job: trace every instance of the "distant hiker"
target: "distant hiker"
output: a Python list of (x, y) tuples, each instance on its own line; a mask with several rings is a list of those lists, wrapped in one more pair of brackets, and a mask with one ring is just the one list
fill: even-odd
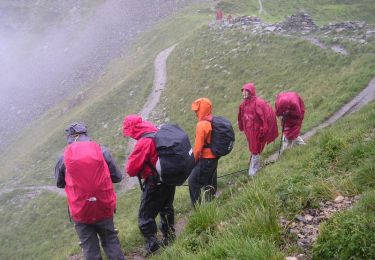
[(277, 123), (276, 116), (271, 106), (264, 100), (256, 96), (256, 90), (253, 83), (245, 83), (242, 88), (243, 101), (240, 105), (238, 115), (238, 122), (239, 130), (244, 132), (246, 136), (251, 156), (249, 170), (248, 174), (251, 176), (255, 176), (260, 167), (260, 156), (266, 144), (273, 142), (277, 138), (278, 134)]
[(203, 188), (204, 196), (204, 200), (209, 201), (214, 197), (217, 189), (217, 175), (218, 157), (212, 153), (212, 149), (208, 146), (211, 142), (212, 127), (211, 122), (213, 117), (212, 112), (212, 102), (207, 98), (199, 98), (192, 103), (192, 109), (196, 114), (198, 121), (195, 134), (195, 142), (193, 151), (196, 162), (197, 163), (192, 172), (189, 178), (189, 190), (191, 201), (193, 205), (201, 201), (201, 191)]
[(87, 128), (85, 124), (81, 122), (73, 123), (65, 130), (68, 144), (65, 148), (64, 154), (60, 156), (55, 167), (56, 186), (60, 188), (65, 188), (70, 214), (74, 221), (74, 226), (80, 240), (80, 244), (83, 250), (84, 259), (88, 260), (95, 259), (102, 259), (100, 251), (99, 238), (105, 253), (109, 259), (125, 259), (113, 222), (113, 218), (116, 206), (116, 196), (112, 183), (119, 183), (122, 179), (122, 175), (115, 163), (108, 149), (91, 140), (87, 133)]
[(275, 103), (276, 115), (281, 118), (282, 129), (284, 137), (282, 148), (282, 151), (291, 146), (295, 144), (298, 145), (305, 145), (304, 141), (300, 135), (301, 126), (304, 119), (305, 110), (305, 106), (303, 100), (297, 92), (285, 92), (279, 94), (276, 99)]
[(216, 20), (217, 22), (221, 22), (223, 18), (223, 12), (219, 9), (217, 10), (216, 11)]
[(230, 13), (227, 17), (227, 22), (228, 24), (232, 24), (233, 22), (233, 18), (231, 14)]
[[(144, 180), (143, 185), (143, 191), (141, 197), (138, 222), (139, 228), (145, 239), (146, 244), (145, 247), (147, 252), (146, 255), (150, 255), (159, 249), (161, 245), (167, 245), (175, 239), (174, 218), (174, 211), (173, 204), (176, 186), (168, 185), (160, 181), (159, 175), (153, 171), (157, 166), (158, 157), (156, 147), (153, 139), (146, 136), (151, 133), (155, 133), (159, 130), (152, 123), (145, 121), (138, 115), (129, 115), (124, 118), (123, 127), (123, 136), (134, 138), (137, 142), (133, 150), (129, 156), (125, 169), (129, 176), (133, 177), (138, 176)], [(157, 227), (155, 219), (159, 213), (161, 223), (160, 228), (164, 238), (162, 243), (158, 242), (157, 236)]]

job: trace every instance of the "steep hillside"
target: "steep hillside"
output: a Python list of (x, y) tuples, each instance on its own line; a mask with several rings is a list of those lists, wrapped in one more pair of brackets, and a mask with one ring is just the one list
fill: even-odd
[(278, 21), (298, 11), (305, 11), (312, 15), (312, 16), (320, 25), (332, 22), (353, 21), (366, 21), (373, 24), (375, 23), (375, 18), (373, 14), (375, 10), (375, 8), (372, 0), (306, 0), (294, 1), (284, 0), (280, 1), (252, 0), (224, 0), (219, 1), (218, 8), (220, 8), (226, 13), (239, 14), (254, 15), (259, 16), (269, 21)]
[[(191, 101), (205, 95), (214, 101), (214, 114), (226, 115), (235, 125), (238, 106), (241, 101), (240, 88), (244, 82), (255, 81), (259, 95), (272, 103), (277, 92), (293, 89), (301, 93), (307, 105), (307, 114), (303, 128), (304, 132), (323, 121), (365, 87), (374, 76), (375, 66), (375, 46), (373, 38), (365, 38), (361, 44), (356, 38), (366, 33), (350, 30), (338, 33), (334, 30), (327, 33), (320, 31), (303, 34), (299, 32), (274, 32), (254, 24), (243, 26), (207, 26), (212, 20), (214, 13), (205, 3), (189, 7), (177, 15), (164, 20), (139, 37), (126, 56), (113, 60), (102, 74), (83, 92), (73, 93), (31, 124), (8, 151), (0, 159), (1, 168), (0, 201), (0, 240), (5, 242), (0, 245), (0, 259), (65, 259), (80, 252), (74, 229), (67, 217), (65, 197), (37, 188), (54, 186), (53, 171), (55, 160), (65, 144), (63, 128), (71, 121), (84, 120), (89, 126), (89, 131), (93, 138), (109, 147), (119, 165), (123, 164), (127, 140), (121, 136), (120, 126), (124, 115), (139, 112), (152, 86), (154, 69), (153, 62), (159, 52), (178, 42), (168, 61), (168, 82), (159, 105), (150, 119), (158, 123), (170, 121), (180, 124), (193, 139), (196, 119), (190, 109)], [(371, 258), (374, 254), (370, 246), (346, 240), (345, 229), (353, 230), (361, 241), (369, 241), (371, 237), (362, 236), (364, 230), (373, 228), (371, 221), (360, 224), (356, 219), (365, 219), (372, 214), (373, 191), (374, 108), (373, 103), (358, 114), (342, 120), (338, 125), (323, 131), (304, 147), (288, 151), (279, 162), (264, 168), (254, 180), (242, 175), (234, 175), (218, 180), (222, 194), (215, 202), (204, 205), (195, 212), (191, 211), (186, 187), (178, 188), (175, 204), (177, 219), (188, 219), (186, 229), (173, 247), (166, 249), (159, 259), (210, 259), (214, 258), (279, 259), (299, 253), (326, 259), (359, 253), (358, 257)], [(299, 248), (297, 236), (282, 226), (281, 219), (291, 221), (304, 210), (318, 208), (321, 203), (334, 199), (337, 195), (354, 196), (364, 192), (358, 206), (329, 220), (313, 248)], [(115, 222), (120, 231), (121, 244), (126, 253), (142, 254), (140, 248), (143, 242), (137, 227), (138, 190), (118, 194), (118, 211)], [(246, 141), (235, 126), (237, 137), (235, 149), (230, 155), (219, 160), (219, 175), (246, 168), (248, 160)], [(327, 5), (314, 5), (307, 1), (300, 1), (296, 7), (293, 1), (284, 1), (287, 7), (276, 14), (279, 1), (267, 1), (264, 5), (265, 12), (259, 15), (266, 20), (274, 22), (302, 7), (323, 10)], [(219, 6), (227, 13), (237, 10), (246, 15), (257, 14), (259, 9), (258, 1), (220, 1)], [(334, 2), (332, 10), (317, 17), (316, 23), (324, 26), (338, 7), (348, 10), (348, 3)], [(342, 253), (330, 237), (328, 230), (334, 230), (343, 245), (354, 249)], [(367, 19), (366, 12), (359, 14), (352, 12), (353, 20)], [(267, 147), (264, 157), (277, 149), (278, 143)], [(371, 13), (372, 4), (361, 0), (367, 12)], [(332, 46), (339, 46), (345, 53), (336, 51)], [(274, 10), (272, 17), (268, 10)]]
[[(231, 185), (214, 203), (204, 205), (191, 216), (184, 232), (175, 244), (155, 259), (283, 259), (287, 256), (304, 254), (299, 259), (342, 259), (372, 259), (375, 255), (375, 251), (372, 245), (374, 237), (374, 196), (375, 180), (373, 155), (374, 157), (375, 102), (360, 112), (339, 122), (334, 126), (322, 131), (316, 136), (312, 138), (307, 146), (292, 149), (285, 154), (279, 162), (267, 167), (255, 178), (240, 178), (235, 185)], [(311, 249), (311, 245), (298, 244), (301, 233), (296, 232), (295, 222), (302, 218), (301, 213), (320, 209), (326, 200), (333, 205), (333, 199), (340, 195), (352, 197), (358, 194), (362, 194), (358, 203), (351, 209), (334, 215), (324, 224), (316, 244)], [(282, 226), (283, 220), (290, 224)]]

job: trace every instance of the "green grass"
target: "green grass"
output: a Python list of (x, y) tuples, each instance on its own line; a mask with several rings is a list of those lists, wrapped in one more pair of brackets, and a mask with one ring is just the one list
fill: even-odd
[(259, 13), (259, 0), (222, 0), (217, 7), (223, 10), (224, 14), (247, 15), (255, 15), (268, 22), (278, 22), (286, 17), (291, 15), (299, 11), (304, 11), (310, 14), (317, 24), (322, 25), (331, 22), (356, 21), (361, 20), (373, 24), (375, 23), (375, 19), (374, 15), (375, 10), (375, 6), (372, 0), (300, 0), (296, 1), (286, 0), (266, 0), (262, 1), (264, 12)]
[[(240, 90), (243, 84), (250, 81), (255, 82), (258, 95), (266, 100), (273, 106), (276, 95), (282, 91), (298, 91), (305, 100), (307, 110), (302, 131), (306, 131), (324, 120), (362, 89), (373, 76), (373, 72), (375, 68), (375, 55), (373, 55), (373, 46), (369, 47), (347, 46), (353, 56), (344, 56), (318, 47), (298, 38), (270, 35), (261, 35), (255, 36), (239, 30), (216, 31), (205, 28), (201, 28), (198, 32), (177, 47), (171, 56), (168, 64), (170, 68), (169, 79), (163, 101), (167, 106), (168, 115), (171, 121), (179, 123), (193, 138), (196, 119), (190, 108), (192, 102), (197, 98), (205, 96), (212, 100), (214, 114), (227, 116), (234, 124), (237, 120), (237, 111), (242, 98)], [(247, 150), (247, 144), (235, 125), (237, 140), (233, 153), (222, 159), (223, 171), (243, 168), (248, 158), (248, 154), (243, 152)], [(270, 150), (275, 150), (277, 145), (270, 145)]]
[[(185, 128), (193, 141), (196, 119), (190, 109), (191, 102), (201, 96), (208, 96), (214, 102), (214, 114), (227, 116), (234, 124), (237, 140), (233, 152), (219, 161), (219, 175), (247, 167), (248, 155), (247, 142), (236, 126), (237, 109), (241, 99), (240, 88), (246, 81), (254, 81), (258, 89), (258, 94), (272, 104), (277, 93), (287, 90), (299, 91), (306, 101), (307, 113), (303, 128), (304, 132), (321, 122), (362, 89), (374, 75), (375, 63), (375, 48), (374, 44), (360, 45), (339, 41), (349, 51), (351, 56), (342, 56), (331, 51), (321, 49), (295, 36), (260, 35), (254, 36), (239, 30), (213, 31), (202, 25), (207, 24), (212, 17), (212, 12), (204, 5), (197, 5), (160, 23), (140, 37), (125, 59), (114, 60), (107, 69), (85, 92), (85, 100), (67, 111), (68, 100), (62, 102), (28, 127), (9, 150), (1, 156), (0, 188), (26, 184), (31, 185), (47, 184), (54, 185), (53, 170), (56, 158), (65, 145), (64, 129), (71, 121), (84, 120), (89, 126), (89, 131), (93, 138), (109, 147), (119, 165), (123, 163), (126, 144), (120, 130), (123, 117), (127, 114), (139, 112), (149, 92), (153, 81), (153, 61), (160, 51), (178, 42), (178, 45), (168, 61), (168, 83), (158, 110), (166, 109), (167, 118)], [(159, 258), (208, 259), (283, 259), (288, 252), (283, 251), (285, 244), (283, 232), (278, 225), (277, 219), (281, 215), (291, 218), (305, 207), (315, 207), (320, 200), (334, 198), (337, 194), (352, 195), (374, 189), (375, 181), (373, 175), (375, 104), (353, 117), (346, 119), (312, 139), (307, 146), (287, 151), (279, 162), (264, 169), (256, 179), (250, 180), (243, 174), (220, 179), (219, 186), (224, 190), (219, 200), (202, 206), (190, 217), (186, 229), (173, 247), (167, 249)], [(24, 200), (26, 191), (0, 194), (0, 224), (0, 240), (5, 242), (0, 245), (0, 259), (23, 259), (29, 257), (36, 259), (63, 259), (80, 252), (76, 235), (66, 216), (66, 203), (64, 198), (47, 193), (30, 200)], [(121, 245), (127, 253), (142, 246), (143, 240), (137, 226), (137, 215), (140, 193), (138, 189), (118, 196), (118, 211), (115, 222), (120, 231)], [(177, 217), (185, 216), (191, 210), (186, 186), (177, 189), (175, 204)], [(244, 1), (234, 0), (231, 8), (236, 8), (250, 15), (257, 1)], [(276, 2), (265, 1), (266, 16), (276, 11)], [(273, 20), (296, 8), (289, 7), (293, 1), (288, 1)], [(278, 148), (276, 143), (267, 148), (265, 155)], [(320, 21), (329, 20), (329, 15), (323, 13)], [(325, 251), (334, 254), (332, 246), (327, 245)], [(340, 8), (345, 9), (347, 5), (340, 4)], [(369, 4), (368, 13), (374, 8)], [(297, 2), (299, 7), (306, 2)], [(228, 185), (229, 180), (237, 183)]]
[[(372, 233), (365, 231), (374, 229), (373, 220), (373, 205), (375, 182), (375, 175), (368, 173), (369, 169), (373, 169), (375, 165), (373, 160), (375, 148), (374, 132), (375, 126), (375, 103), (372, 104), (359, 113), (339, 121), (336, 125), (320, 132), (317, 136), (312, 138), (307, 146), (297, 148), (287, 151), (279, 162), (263, 169), (255, 179), (249, 179), (245, 183), (240, 181), (228, 189), (223, 196), (214, 202), (201, 207), (191, 216), (182, 237), (170, 248), (156, 259), (164, 259), (180, 258), (209, 259), (246, 258), (253, 259), (282, 259), (289, 253), (297, 253), (281, 250), (284, 248), (299, 248), (291, 241), (283, 240), (286, 235), (278, 226), (278, 218), (282, 216), (292, 219), (304, 209), (317, 206), (319, 201), (333, 199), (339, 194), (350, 196), (356, 195), (364, 191), (369, 191), (371, 195), (364, 195), (353, 211), (343, 212), (331, 219), (322, 229), (322, 237), (318, 239), (318, 243), (314, 251), (315, 259), (347, 259), (351, 256), (356, 256), (360, 259), (373, 257), (374, 249), (370, 242), (374, 239)], [(359, 145), (363, 152), (358, 154)], [(233, 249), (235, 244), (242, 245)], [(364, 187), (363, 182), (369, 184)], [(287, 247), (284, 243), (290, 243)]]

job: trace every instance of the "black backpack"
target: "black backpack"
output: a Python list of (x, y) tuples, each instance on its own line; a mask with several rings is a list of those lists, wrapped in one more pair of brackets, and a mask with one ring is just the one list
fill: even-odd
[(228, 154), (232, 151), (234, 144), (235, 140), (235, 136), (233, 128), (231, 122), (227, 119), (221, 116), (213, 116), (211, 123), (212, 124), (211, 143), (206, 147), (210, 147), (213, 154), (219, 157), (224, 156)]
[(159, 175), (162, 182), (169, 185), (180, 186), (186, 181), (195, 165), (195, 161), (192, 148), (188, 137), (184, 130), (177, 125), (171, 124), (163, 124), (156, 133), (147, 133), (141, 136), (144, 137), (153, 138), (155, 143), (160, 165), (160, 169), (157, 170), (158, 166), (156, 167), (149, 162), (149, 166)]

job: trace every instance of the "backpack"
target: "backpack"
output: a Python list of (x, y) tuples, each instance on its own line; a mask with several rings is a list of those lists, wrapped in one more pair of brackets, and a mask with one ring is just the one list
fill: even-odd
[(66, 168), (65, 177), (66, 186), (65, 189), (70, 213), (74, 221), (82, 223), (89, 224), (113, 217), (116, 205), (116, 197), (111, 179), (109, 170), (99, 145), (95, 142), (75, 142), (67, 146), (64, 152), (64, 163)]
[(219, 157), (224, 156), (228, 154), (232, 151), (234, 145), (235, 139), (235, 134), (232, 125), (230, 121), (224, 117), (220, 116), (213, 116), (211, 123), (212, 124), (211, 143), (205, 146), (210, 147), (213, 154)]
[(195, 161), (192, 148), (188, 137), (184, 130), (177, 125), (171, 124), (163, 124), (156, 133), (147, 133), (142, 136), (143, 137), (153, 138), (158, 156), (158, 161), (156, 167), (150, 163), (149, 164), (150, 168), (159, 175), (162, 182), (168, 185), (180, 186), (186, 181), (195, 165)]

